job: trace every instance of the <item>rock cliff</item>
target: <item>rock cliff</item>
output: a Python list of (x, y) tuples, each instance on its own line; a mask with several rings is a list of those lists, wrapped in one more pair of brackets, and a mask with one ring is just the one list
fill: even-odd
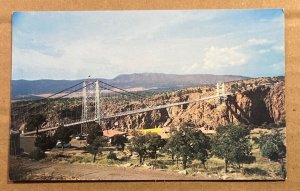
[[(160, 109), (108, 120), (103, 120), (104, 128), (137, 129), (171, 126), (175, 126), (182, 122), (187, 122), (196, 127), (203, 127), (206, 129), (214, 129), (219, 125), (225, 125), (229, 123), (238, 123), (258, 125), (267, 124), (285, 124), (285, 95), (284, 97), (285, 83), (283, 77), (274, 77), (272, 78), (260, 78), (234, 81), (226, 83), (226, 92), (232, 93), (220, 103), (220, 100), (214, 99), (178, 106)], [(216, 94), (214, 85), (204, 85), (206, 86), (193, 87), (166, 93), (160, 93), (143, 100), (135, 100), (115, 98), (105, 98), (102, 103), (102, 113), (104, 116), (120, 112), (159, 105), (198, 99)], [(43, 127), (50, 127), (57, 126), (59, 122), (67, 123), (80, 118), (82, 110), (80, 100), (72, 99), (61, 101), (52, 101), (47, 107), (41, 106), (43, 113), (47, 119), (47, 124)], [(24, 118), (29, 115), (29, 112), (19, 111), (20, 118), (17, 111), (13, 111), (16, 120), (11, 124), (17, 128), (24, 125)]]
[[(267, 124), (279, 124), (285, 122), (284, 91), (284, 80), (281, 78), (260, 78), (233, 82), (226, 83), (226, 91), (234, 93), (229, 96), (221, 103), (217, 100), (210, 100), (179, 106), (156, 110), (114, 119), (105, 122), (105, 126), (109, 128), (113, 127), (125, 129), (127, 128), (132, 129), (162, 127), (175, 125), (181, 122), (188, 122), (197, 127), (203, 127), (207, 129), (214, 129), (219, 125), (224, 125), (230, 123), (238, 123), (258, 125)], [(203, 86), (195, 88), (189, 88), (170, 93), (166, 93), (153, 97), (151, 101), (137, 102), (131, 102), (125, 107), (132, 109), (136, 109), (146, 105), (164, 104), (196, 99), (214, 94), (214, 86)], [(113, 111), (126, 111), (126, 108), (120, 105), (116, 108), (116, 104), (111, 103), (106, 106), (106, 110)]]

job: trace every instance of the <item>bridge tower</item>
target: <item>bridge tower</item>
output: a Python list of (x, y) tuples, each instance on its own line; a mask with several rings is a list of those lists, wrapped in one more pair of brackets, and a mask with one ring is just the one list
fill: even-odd
[[(100, 126), (101, 120), (101, 101), (100, 82), (97, 80), (96, 82), (92, 82), (86, 81), (83, 82), (82, 99), (82, 115), (81, 119), (82, 121), (95, 120)], [(81, 126), (81, 133), (86, 132), (87, 128), (87, 123), (83, 123)]]
[(218, 83), (217, 82), (216, 89), (216, 95), (221, 97), (219, 97), (219, 102), (220, 104), (223, 103), (224, 100), (226, 96), (225, 97), (226, 92), (225, 87), (225, 83), (222, 83), (221, 85)]
[(100, 87), (98, 79), (95, 83), (95, 117), (96, 121), (100, 126), (101, 120), (101, 104), (100, 97), (101, 95), (100, 96), (101, 91), (100, 93)]
[[(93, 113), (95, 109), (94, 110), (95, 98), (95, 84), (91, 82), (87, 81), (85, 81), (83, 82), (82, 99), (82, 115), (81, 120), (84, 121), (94, 119), (94, 117)], [(85, 132), (87, 128), (87, 123), (83, 123), (81, 126), (81, 133)]]

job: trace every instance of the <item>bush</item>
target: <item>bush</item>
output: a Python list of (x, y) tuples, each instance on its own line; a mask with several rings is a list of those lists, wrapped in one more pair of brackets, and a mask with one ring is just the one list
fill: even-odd
[(117, 160), (117, 158), (116, 154), (110, 151), (107, 156), (106, 158), (112, 160)]
[(268, 175), (267, 171), (261, 169), (257, 167), (253, 168), (244, 168), (243, 171), (244, 176), (245, 174), (250, 175), (255, 175), (266, 176)]
[(35, 141), (35, 146), (43, 150), (44, 151), (48, 150), (49, 149), (53, 149), (51, 148), (55, 147), (56, 142), (53, 137), (43, 134), (43, 135), (37, 137)]
[(155, 167), (153, 168), (163, 169), (167, 169), (168, 168), (166, 164), (165, 165), (164, 161), (152, 161), (148, 163), (150, 164), (148, 165)]
[(34, 150), (30, 153), (29, 157), (30, 155), (30, 159), (31, 158), (35, 160), (38, 161), (46, 157), (46, 156), (43, 150), (39, 148), (38, 148)]

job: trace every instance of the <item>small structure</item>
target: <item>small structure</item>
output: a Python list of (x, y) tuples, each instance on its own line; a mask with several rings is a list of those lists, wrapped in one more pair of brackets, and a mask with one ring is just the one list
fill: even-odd
[(165, 140), (169, 138), (170, 138), (170, 133), (164, 132), (159, 132), (161, 133), (156, 133), (161, 136), (161, 139), (165, 139)]
[(20, 132), (17, 130), (15, 130), (11, 129), (10, 132), (10, 155), (19, 155), (20, 153)]
[(127, 132), (124, 132), (112, 129), (107, 129), (109, 130), (104, 130), (103, 132), (103, 136), (108, 137), (109, 139), (109, 143), (110, 143), (113, 137), (117, 135), (121, 135), (126, 137), (128, 134)]
[(211, 129), (205, 129), (203, 126), (202, 128), (198, 128), (202, 131), (202, 133), (209, 135), (212, 135), (216, 133), (216, 131)]

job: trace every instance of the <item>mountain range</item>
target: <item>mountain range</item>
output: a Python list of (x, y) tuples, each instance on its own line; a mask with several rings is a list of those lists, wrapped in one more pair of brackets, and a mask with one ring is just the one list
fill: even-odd
[[(247, 77), (235, 75), (224, 75), (202, 74), (195, 74), (181, 75), (175, 74), (153, 73), (135, 73), (133, 74), (123, 74), (116, 77), (112, 79), (108, 79), (98, 78), (97, 79), (107, 83), (121, 88), (128, 89), (138, 88), (140, 90), (170, 88), (179, 88), (183, 87), (196, 86), (208, 84), (213, 84), (219, 82), (224, 82), (247, 79), (249, 78)], [(79, 83), (84, 80), (60, 80), (42, 79), (40, 80), (12, 80), (12, 98), (17, 99), (26, 97), (31, 96), (35, 96), (41, 94), (46, 94), (58, 92), (62, 90), (75, 84)]]

